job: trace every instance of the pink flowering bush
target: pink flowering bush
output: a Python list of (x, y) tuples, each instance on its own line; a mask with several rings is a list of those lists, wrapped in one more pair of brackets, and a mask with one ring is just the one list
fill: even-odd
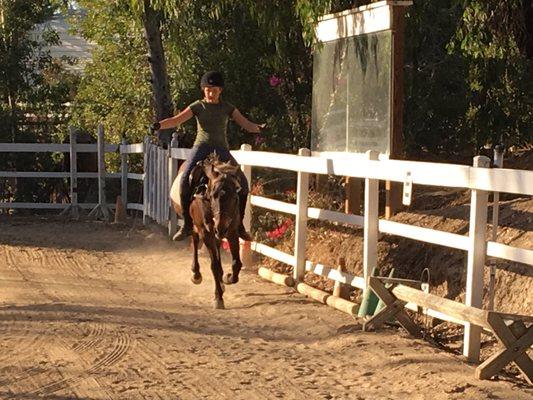
[(275, 87), (281, 84), (282, 83), (282, 79), (276, 76), (277, 75), (272, 75), (269, 79), (269, 83), (271, 87)]

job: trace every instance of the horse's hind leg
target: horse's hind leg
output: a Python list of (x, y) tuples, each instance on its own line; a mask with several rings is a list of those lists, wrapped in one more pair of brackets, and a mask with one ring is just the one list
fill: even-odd
[(191, 277), (191, 281), (195, 284), (200, 284), (202, 281), (202, 276), (200, 272), (200, 266), (198, 260), (199, 238), (199, 237), (198, 233), (194, 232), (192, 233), (193, 251), (193, 255), (192, 270), (193, 274)]
[(229, 273), (224, 276), (224, 283), (230, 284), (234, 284), (238, 282), (239, 278), (239, 274), (242, 267), (242, 263), (240, 258), (239, 249), (240, 251), (239, 244), (239, 239), (237, 234), (228, 237), (228, 241), (230, 246), (230, 250), (232, 257), (232, 273)]
[(222, 277), (223, 273), (218, 245), (214, 238), (210, 238), (210, 240), (204, 240), (204, 242), (209, 251), (210, 256), (211, 260), (211, 268), (215, 282), (215, 296), (214, 309), (224, 309), (223, 293), (224, 289), (223, 288)]

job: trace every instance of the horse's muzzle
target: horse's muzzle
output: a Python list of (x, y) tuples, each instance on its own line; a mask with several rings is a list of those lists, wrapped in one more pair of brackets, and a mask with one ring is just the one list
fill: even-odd
[(217, 221), (215, 218), (215, 224), (214, 229), (216, 238), (220, 240), (224, 238), (227, 235), (229, 227), (231, 223), (231, 218), (222, 218)]

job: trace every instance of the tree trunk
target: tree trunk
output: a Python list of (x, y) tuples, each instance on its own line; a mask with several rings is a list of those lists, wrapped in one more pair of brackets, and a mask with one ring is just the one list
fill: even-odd
[[(173, 106), (170, 94), (170, 89), (165, 57), (160, 28), (161, 18), (161, 14), (152, 8), (149, 0), (144, 0), (144, 16), (143, 21), (146, 39), (149, 55), (149, 60), (151, 68), (151, 79), (155, 116), (156, 121), (157, 121), (173, 116)], [(159, 131), (159, 142), (163, 144), (169, 144), (171, 138), (172, 130)]]

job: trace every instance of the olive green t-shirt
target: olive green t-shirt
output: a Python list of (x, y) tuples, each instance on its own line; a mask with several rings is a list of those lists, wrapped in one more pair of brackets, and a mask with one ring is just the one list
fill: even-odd
[(216, 104), (208, 103), (203, 100), (197, 100), (189, 106), (197, 121), (197, 134), (194, 145), (207, 144), (218, 147), (229, 148), (226, 134), (228, 121), (236, 107), (226, 102), (222, 101)]

